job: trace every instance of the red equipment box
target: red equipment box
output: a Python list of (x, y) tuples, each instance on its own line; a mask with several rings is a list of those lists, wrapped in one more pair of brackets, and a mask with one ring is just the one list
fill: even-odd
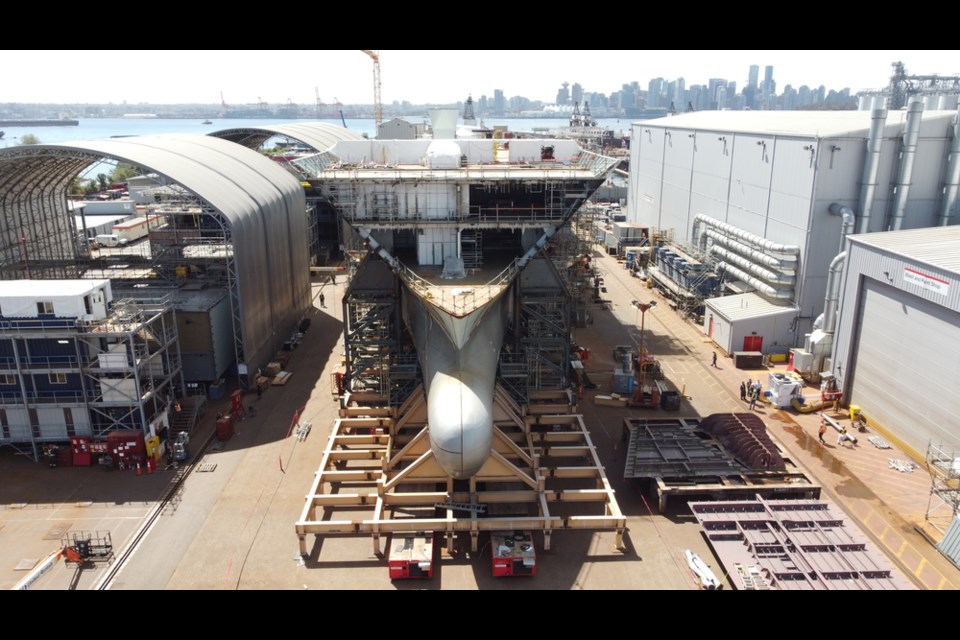
[(493, 572), (493, 577), (510, 576), (532, 576), (536, 574), (536, 553), (531, 532), (513, 531), (509, 532), (491, 532), (491, 552)]
[(431, 578), (433, 574), (433, 567), (434, 537), (432, 533), (419, 532), (415, 534), (396, 534), (391, 537), (388, 560), (390, 579)]

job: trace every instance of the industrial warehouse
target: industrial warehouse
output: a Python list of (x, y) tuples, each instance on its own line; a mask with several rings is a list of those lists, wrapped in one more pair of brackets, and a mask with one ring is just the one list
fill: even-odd
[[(960, 442), (960, 432), (947, 427), (956, 395), (949, 387), (920, 403), (943, 409), (929, 419), (941, 427), (921, 428), (910, 423), (927, 420), (904, 408), (893, 414), (891, 390), (919, 378), (908, 374), (899, 381), (900, 362), (934, 363), (894, 336), (919, 335), (931, 340), (930, 353), (948, 353), (949, 334), (917, 323), (925, 316), (912, 316), (896, 329), (889, 324), (892, 315), (875, 311), (879, 294), (862, 292), (924, 281), (922, 277), (904, 278), (924, 271), (923, 257), (937, 255), (935, 277), (948, 278), (942, 268), (950, 266), (952, 228), (936, 229), (956, 224), (960, 183), (960, 137), (956, 111), (924, 111), (924, 101), (914, 100), (903, 110), (828, 112), (702, 112), (634, 124), (631, 154), (630, 219), (673, 239), (653, 253), (649, 275), (656, 284), (689, 310), (715, 344), (726, 353), (757, 352), (773, 360), (788, 359), (792, 369), (814, 383), (826, 372), (841, 380), (842, 403), (862, 406), (869, 417), (922, 456), (929, 439)], [(898, 242), (904, 242), (904, 251), (916, 251), (915, 272), (889, 264), (879, 274), (850, 267), (845, 260), (875, 246), (897, 253)], [(868, 382), (852, 382), (853, 362), (864, 351), (875, 354)], [(839, 320), (846, 333), (843, 358), (834, 351)], [(863, 344), (877, 330), (893, 340)], [(949, 301), (947, 280), (927, 280), (942, 285), (941, 298)], [(928, 375), (942, 380), (940, 367), (930, 366)], [(921, 395), (941, 384), (910, 391), (911, 396)], [(699, 284), (706, 281), (716, 284), (708, 295)], [(865, 397), (868, 383), (878, 390)], [(859, 335), (849, 338), (854, 322)]]
[[(589, 200), (616, 163), (565, 140), (454, 140), (448, 115), (437, 114), (433, 140), (373, 141), (329, 125), (308, 123), (220, 131), (210, 136), (172, 136), (5, 150), (0, 157), (4, 204), (5, 278), (18, 286), (0, 299), (5, 341), (4, 442), (37, 459), (45, 444), (96, 446), (117, 431), (139, 431), (154, 444), (137, 455), (156, 461), (159, 441), (172, 450), (176, 423), (200, 394), (215, 410), (183, 427), (197, 443), (175, 473), (194, 488), (157, 512), (156, 529), (140, 545), (162, 544), (176, 564), (164, 575), (169, 588), (371, 588), (412, 577), (442, 588), (499, 588), (501, 576), (522, 576), (528, 588), (956, 588), (947, 548), (921, 565), (888, 551), (897, 543), (865, 525), (855, 506), (838, 518), (836, 490), (820, 479), (816, 413), (791, 415), (768, 397), (756, 414), (735, 398), (742, 379), (795, 374), (822, 401), (819, 384), (833, 379), (846, 405), (861, 406), (871, 434), (944, 471), (942, 477), (887, 469), (893, 481), (939, 499), (926, 510), (956, 514), (949, 423), (952, 393), (926, 373), (929, 387), (916, 393), (940, 412), (921, 424), (875, 382), (892, 374), (887, 358), (906, 365), (948, 350), (953, 270), (949, 227), (956, 209), (955, 114), (910, 112), (851, 114), (778, 114), (764, 131), (740, 131), (720, 113), (681, 116), (635, 124), (627, 218), (644, 234), (617, 227)], [(152, 181), (142, 215), (162, 217), (138, 254), (89, 247), (90, 232), (76, 234), (58, 191), (83, 165), (110, 157), (140, 166)], [(864, 435), (854, 451), (831, 445), (825, 454), (865, 476), (888, 454)], [(139, 553), (89, 584), (98, 588), (152, 588)], [(278, 135), (302, 147), (285, 160), (269, 161), (256, 150)], [(251, 504), (264, 529), (251, 540), (234, 507)], [(901, 309), (902, 323), (892, 334), (867, 322)], [(924, 335), (914, 344), (883, 345), (892, 335), (911, 334), (914, 317)], [(803, 507), (803, 537), (777, 512)], [(739, 530), (748, 553), (735, 550), (716, 530)], [(190, 500), (201, 500), (210, 514), (187, 522)], [(915, 149), (913, 167), (899, 163), (901, 139)], [(821, 115), (847, 121), (834, 127), (798, 122)], [(174, 543), (174, 526), (191, 531), (188, 543)], [(609, 230), (617, 240), (597, 245), (598, 229)], [(318, 267), (341, 257), (344, 272)], [(36, 233), (21, 232), (23, 220), (35, 220)], [(243, 554), (243, 583), (232, 560)], [(224, 539), (217, 554), (203, 540)], [(53, 471), (79, 478), (82, 468)]]

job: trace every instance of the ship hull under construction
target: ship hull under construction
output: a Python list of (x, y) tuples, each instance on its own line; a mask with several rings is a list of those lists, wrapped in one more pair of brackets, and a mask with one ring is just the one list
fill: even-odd
[(406, 288), (404, 309), (410, 311), (407, 321), (416, 344), (426, 392), (430, 443), (435, 459), (455, 479), (465, 479), (475, 475), (489, 456), (493, 439), (493, 402), (497, 365), (506, 326), (505, 293), (462, 318), (439, 316), (443, 313)]
[[(570, 140), (449, 140), (417, 141), (351, 141), (339, 143), (326, 155), (306, 161), (317, 169), (318, 187), (371, 256), (378, 256), (396, 276), (394, 296), (402, 313), (382, 310), (374, 321), (347, 313), (347, 384), (356, 392), (361, 372), (371, 370), (370, 359), (351, 368), (351, 351), (371, 350), (361, 331), (389, 317), (394, 324), (402, 317), (415, 350), (426, 396), (430, 445), (435, 460), (455, 480), (476, 476), (490, 455), (493, 439), (493, 403), (499, 362), (515, 301), (517, 275), (535, 258), (604, 180), (617, 161), (584, 152)], [(374, 385), (403, 357), (395, 347), (401, 331), (386, 328), (391, 339), (378, 340), (381, 363), (372, 367), (381, 373)], [(505, 264), (505, 268), (484, 284), (467, 284)]]

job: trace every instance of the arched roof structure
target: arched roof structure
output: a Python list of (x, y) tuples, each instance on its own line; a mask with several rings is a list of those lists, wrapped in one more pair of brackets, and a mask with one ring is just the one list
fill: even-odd
[(267, 158), (239, 144), (215, 137), (187, 134), (120, 138), (0, 149), (0, 278), (23, 278), (23, 272), (13, 267), (28, 260), (34, 267), (34, 277), (77, 277), (77, 263), (86, 250), (86, 239), (77, 237), (66, 198), (69, 183), (86, 167), (108, 159), (129, 163), (157, 176), (164, 183), (182, 188), (187, 199), (210, 219), (207, 228), (218, 229), (232, 306), (237, 359), (254, 367), (265, 364), (296, 325), (310, 301), (309, 263), (305, 198), (301, 185), (290, 173)]
[(280, 135), (299, 141), (319, 152), (325, 151), (341, 140), (363, 140), (363, 136), (346, 128), (322, 122), (300, 122), (286, 124), (238, 127), (212, 132), (207, 135), (226, 139), (251, 149), (257, 149), (270, 138)]

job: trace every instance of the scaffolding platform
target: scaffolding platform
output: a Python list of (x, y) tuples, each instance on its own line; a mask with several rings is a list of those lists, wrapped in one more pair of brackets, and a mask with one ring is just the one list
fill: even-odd
[(960, 444), (937, 444), (929, 443), (925, 459), (925, 464), (931, 479), (931, 488), (925, 515), (925, 520), (940, 533), (943, 534), (960, 511)]
[[(581, 415), (569, 413), (569, 397), (559, 393), (553, 406), (558, 413), (528, 414), (505, 390), (498, 386), (494, 396), (494, 448), (481, 470), (469, 480), (454, 481), (437, 463), (430, 448), (426, 425), (426, 401), (421, 386), (390, 416), (338, 418), (335, 422), (314, 481), (295, 527), (301, 555), (308, 556), (307, 536), (371, 536), (375, 554), (382, 556), (381, 535), (428, 532), (445, 535), (446, 549), (452, 553), (457, 533), (470, 534), (472, 552), (477, 553), (479, 533), (502, 531), (541, 531), (545, 550), (549, 550), (553, 531), (567, 529), (615, 531), (617, 548), (622, 548), (626, 522)], [(546, 397), (540, 399), (539, 407), (551, 406)]]
[(741, 462), (718, 440), (702, 429), (700, 418), (684, 418), (646, 419), (626, 418), (623, 427), (623, 439), (629, 440), (624, 473), (624, 478), (650, 480), (656, 488), (660, 512), (665, 512), (670, 497), (708, 497), (712, 499), (730, 499), (756, 496), (785, 498), (790, 497), (813, 499), (820, 498), (821, 487), (805, 474), (788, 458), (781, 455), (784, 464), (783, 468), (751, 468)]

